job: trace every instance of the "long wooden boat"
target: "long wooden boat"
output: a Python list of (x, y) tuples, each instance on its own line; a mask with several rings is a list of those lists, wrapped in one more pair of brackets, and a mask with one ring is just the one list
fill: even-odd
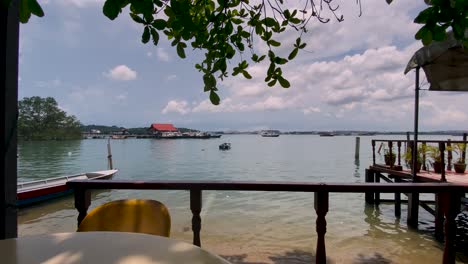
[(109, 179), (119, 170), (105, 170), (74, 175), (51, 178), (46, 179), (20, 183), (17, 184), (17, 206), (24, 206), (40, 202), (69, 194), (74, 191), (65, 184), (69, 181), (74, 180), (83, 180), (87, 179), (91, 180), (98, 179)]

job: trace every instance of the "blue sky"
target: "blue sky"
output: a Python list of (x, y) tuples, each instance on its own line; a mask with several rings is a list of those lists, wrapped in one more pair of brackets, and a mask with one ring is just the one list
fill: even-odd
[[(161, 41), (159, 46), (140, 43), (142, 28), (124, 14), (112, 22), (101, 13), (103, 0), (41, 0), (46, 17), (32, 19), (27, 25), (21, 25), (20, 46), (19, 97), (54, 96), (64, 110), (76, 116), (84, 124), (118, 125), (127, 127), (146, 126), (153, 122), (172, 123), (179, 127), (188, 127), (206, 130), (250, 130), (254, 129), (315, 130), (349, 129), (358, 130), (411, 130), (413, 125), (414, 72), (404, 76), (403, 71), (411, 55), (422, 45), (413, 38), (419, 26), (411, 23), (418, 12), (424, 8), (424, 1), (409, 1), (397, 0), (389, 6), (384, 0), (363, 2), (363, 15), (359, 17), (359, 8), (354, 1), (339, 1), (345, 21), (340, 23), (333, 21), (327, 24), (311, 21), (308, 33), (304, 37), (308, 44), (306, 51), (299, 54), (298, 58), (283, 69), (286, 77), (291, 81), (291, 88), (267, 87), (263, 80), (268, 66), (264, 64), (251, 65), (252, 81), (232, 76), (220, 84), (221, 106), (212, 106), (204, 92), (200, 73), (193, 66), (202, 59), (200, 52), (187, 52), (187, 59), (179, 59), (167, 41)], [(426, 130), (453, 129), (468, 129), (468, 93), (442, 93), (421, 91), (421, 129)], [(287, 55), (298, 33), (288, 30), (279, 38), (283, 45), (277, 52)], [(265, 49), (257, 44), (256, 49)]]

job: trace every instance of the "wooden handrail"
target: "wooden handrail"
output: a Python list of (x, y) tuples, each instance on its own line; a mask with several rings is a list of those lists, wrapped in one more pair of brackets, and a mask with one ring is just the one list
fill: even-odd
[(190, 208), (192, 215), (193, 244), (201, 247), (201, 240), (200, 235), (201, 227), (202, 191), (206, 190), (229, 191), (265, 191), (298, 192), (313, 192), (315, 196), (314, 206), (317, 214), (316, 227), (317, 236), (316, 257), (315, 263), (326, 263), (326, 255), (325, 238), (327, 222), (325, 217), (328, 211), (329, 197), (329, 192), (344, 193), (369, 193), (373, 192), (388, 193), (437, 193), (440, 197), (438, 206), (444, 209), (444, 214), (446, 218), (444, 235), (445, 245), (442, 263), (455, 263), (455, 250), (453, 246), (456, 231), (454, 227), (457, 207), (454, 206), (462, 193), (468, 192), (468, 186), (446, 183), (394, 183), (390, 184), (370, 183), (322, 183), (300, 182), (256, 182), (234, 181), (230, 182), (222, 181), (145, 181), (117, 180), (74, 180), (66, 183), (75, 190), (75, 206), (79, 213), (77, 220), (79, 225), (86, 215), (91, 202), (90, 189), (104, 189), (169, 190), (190, 190)]

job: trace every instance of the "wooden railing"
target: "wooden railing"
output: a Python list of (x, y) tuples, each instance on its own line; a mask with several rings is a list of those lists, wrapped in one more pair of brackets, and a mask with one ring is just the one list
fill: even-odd
[[(386, 148), (391, 156), (395, 154), (397, 165), (391, 164), (390, 167), (396, 170), (402, 170), (402, 157), (407, 153), (402, 149), (404, 145), (408, 149), (405, 151), (409, 151), (413, 148), (414, 142), (402, 139), (403, 140), (390, 140), (376, 139), (371, 141), (372, 147), (372, 158), (374, 167), (377, 164), (376, 159), (376, 147), (377, 149), (377, 154), (382, 154), (382, 148)], [(464, 134), (463, 139), (459, 141), (455, 140), (418, 140), (418, 146), (425, 146), (428, 144), (434, 144), (438, 146), (441, 156), (441, 168), (442, 166), (441, 175), (441, 181), (446, 181), (445, 172), (451, 170), (453, 157), (451, 149), (451, 145), (461, 143), (467, 145), (466, 134)], [(427, 161), (426, 152), (422, 153), (422, 170), (428, 170), (426, 165)], [(460, 152), (462, 159), (465, 160), (466, 156), (466, 148)], [(393, 153), (395, 145), (397, 148), (397, 154)], [(447, 159), (444, 157), (447, 150)], [(447, 163), (444, 161), (447, 160)]]
[(190, 190), (190, 208), (192, 212), (193, 245), (201, 246), (200, 232), (201, 228), (202, 192), (211, 190), (222, 191), (256, 191), (279, 192), (305, 192), (314, 193), (314, 205), (317, 216), (316, 225), (317, 238), (316, 253), (316, 263), (326, 263), (326, 255), (325, 238), (327, 222), (325, 217), (329, 209), (329, 193), (394, 193), (398, 192), (417, 193), (435, 193), (439, 194), (438, 204), (443, 210), (445, 218), (444, 229), (445, 242), (442, 263), (455, 263), (455, 255), (454, 242), (456, 229), (455, 218), (459, 209), (455, 206), (463, 193), (468, 192), (468, 187), (464, 186), (445, 183), (397, 183), (389, 184), (329, 183), (287, 182), (224, 182), (190, 181), (131, 181), (97, 180), (90, 181), (84, 180), (74, 180), (66, 184), (75, 190), (75, 206), (78, 211), (78, 226), (85, 217), (91, 202), (91, 189), (125, 189), (148, 190)]

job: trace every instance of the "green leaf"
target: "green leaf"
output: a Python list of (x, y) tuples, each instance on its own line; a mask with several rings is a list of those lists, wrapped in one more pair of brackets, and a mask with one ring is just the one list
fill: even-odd
[(430, 7), (420, 12), (416, 18), (414, 19), (414, 23), (423, 24), (425, 24), (432, 15), (434, 10), (434, 7)]
[(267, 42), (267, 43), (272, 46), (277, 47), (279, 47), (281, 44), (278, 42), (272, 39)]
[(177, 46), (176, 50), (179, 57), (184, 59), (185, 58), (186, 58), (184, 47), (185, 45), (186, 47), (185, 43), (181, 42), (180, 41), (177, 45)]
[(432, 42), (433, 38), (432, 33), (431, 31), (427, 30), (422, 39), (422, 41), (424, 45), (428, 45)]
[(133, 13), (130, 13), (131, 18), (136, 22), (141, 24), (145, 24), (146, 22), (145, 23), (144, 19)]
[(299, 49), (298, 48), (294, 48), (292, 52), (289, 54), (288, 59), (289, 60), (290, 60), (294, 59), (297, 55)]
[(424, 26), (422, 27), (421, 27), (415, 35), (415, 39), (419, 40), (423, 39), (423, 36), (427, 33), (428, 29)]
[(145, 26), (144, 31), (142, 35), (142, 42), (146, 44), (150, 39), (150, 31), (149, 26)]
[(277, 80), (275, 79), (274, 79), (267, 84), (269, 87), (272, 87), (276, 84)]
[(436, 41), (441, 41), (445, 40), (446, 36), (446, 33), (443, 27), (439, 26), (436, 25), (432, 30), (433, 39)]
[(220, 101), (220, 99), (216, 92), (212, 91), (210, 91), (210, 96), (209, 96), (211, 103), (215, 105), (219, 105)]
[(157, 31), (153, 28), (152, 27), (150, 31), (153, 41), (154, 45), (157, 46), (159, 41), (159, 35)]
[(31, 16), (31, 12), (29, 8), (29, 1), (27, 0), (21, 0), (19, 7), (19, 21), (22, 23), (27, 23), (29, 19)]
[(32, 14), (33, 14), (39, 17), (43, 17), (44, 15), (44, 13), (41, 7), (37, 1), (35, 0), (29, 0), (29, 8)]
[(280, 84), (283, 88), (289, 88), (290, 86), (290, 85), (289, 81), (285, 79), (281, 76), (277, 76), (277, 78)]
[(165, 20), (161, 19), (156, 19), (152, 22), (152, 26), (157, 29), (159, 30), (163, 30), (166, 27), (167, 23)]
[(106, 0), (105, 4), (104, 2), (103, 11), (104, 15), (108, 17), (109, 19), (114, 20), (118, 16), (121, 11), (120, 1), (118, 0)]
[(247, 79), (252, 79), (252, 77), (247, 71), (243, 70), (242, 71), (243, 76)]

